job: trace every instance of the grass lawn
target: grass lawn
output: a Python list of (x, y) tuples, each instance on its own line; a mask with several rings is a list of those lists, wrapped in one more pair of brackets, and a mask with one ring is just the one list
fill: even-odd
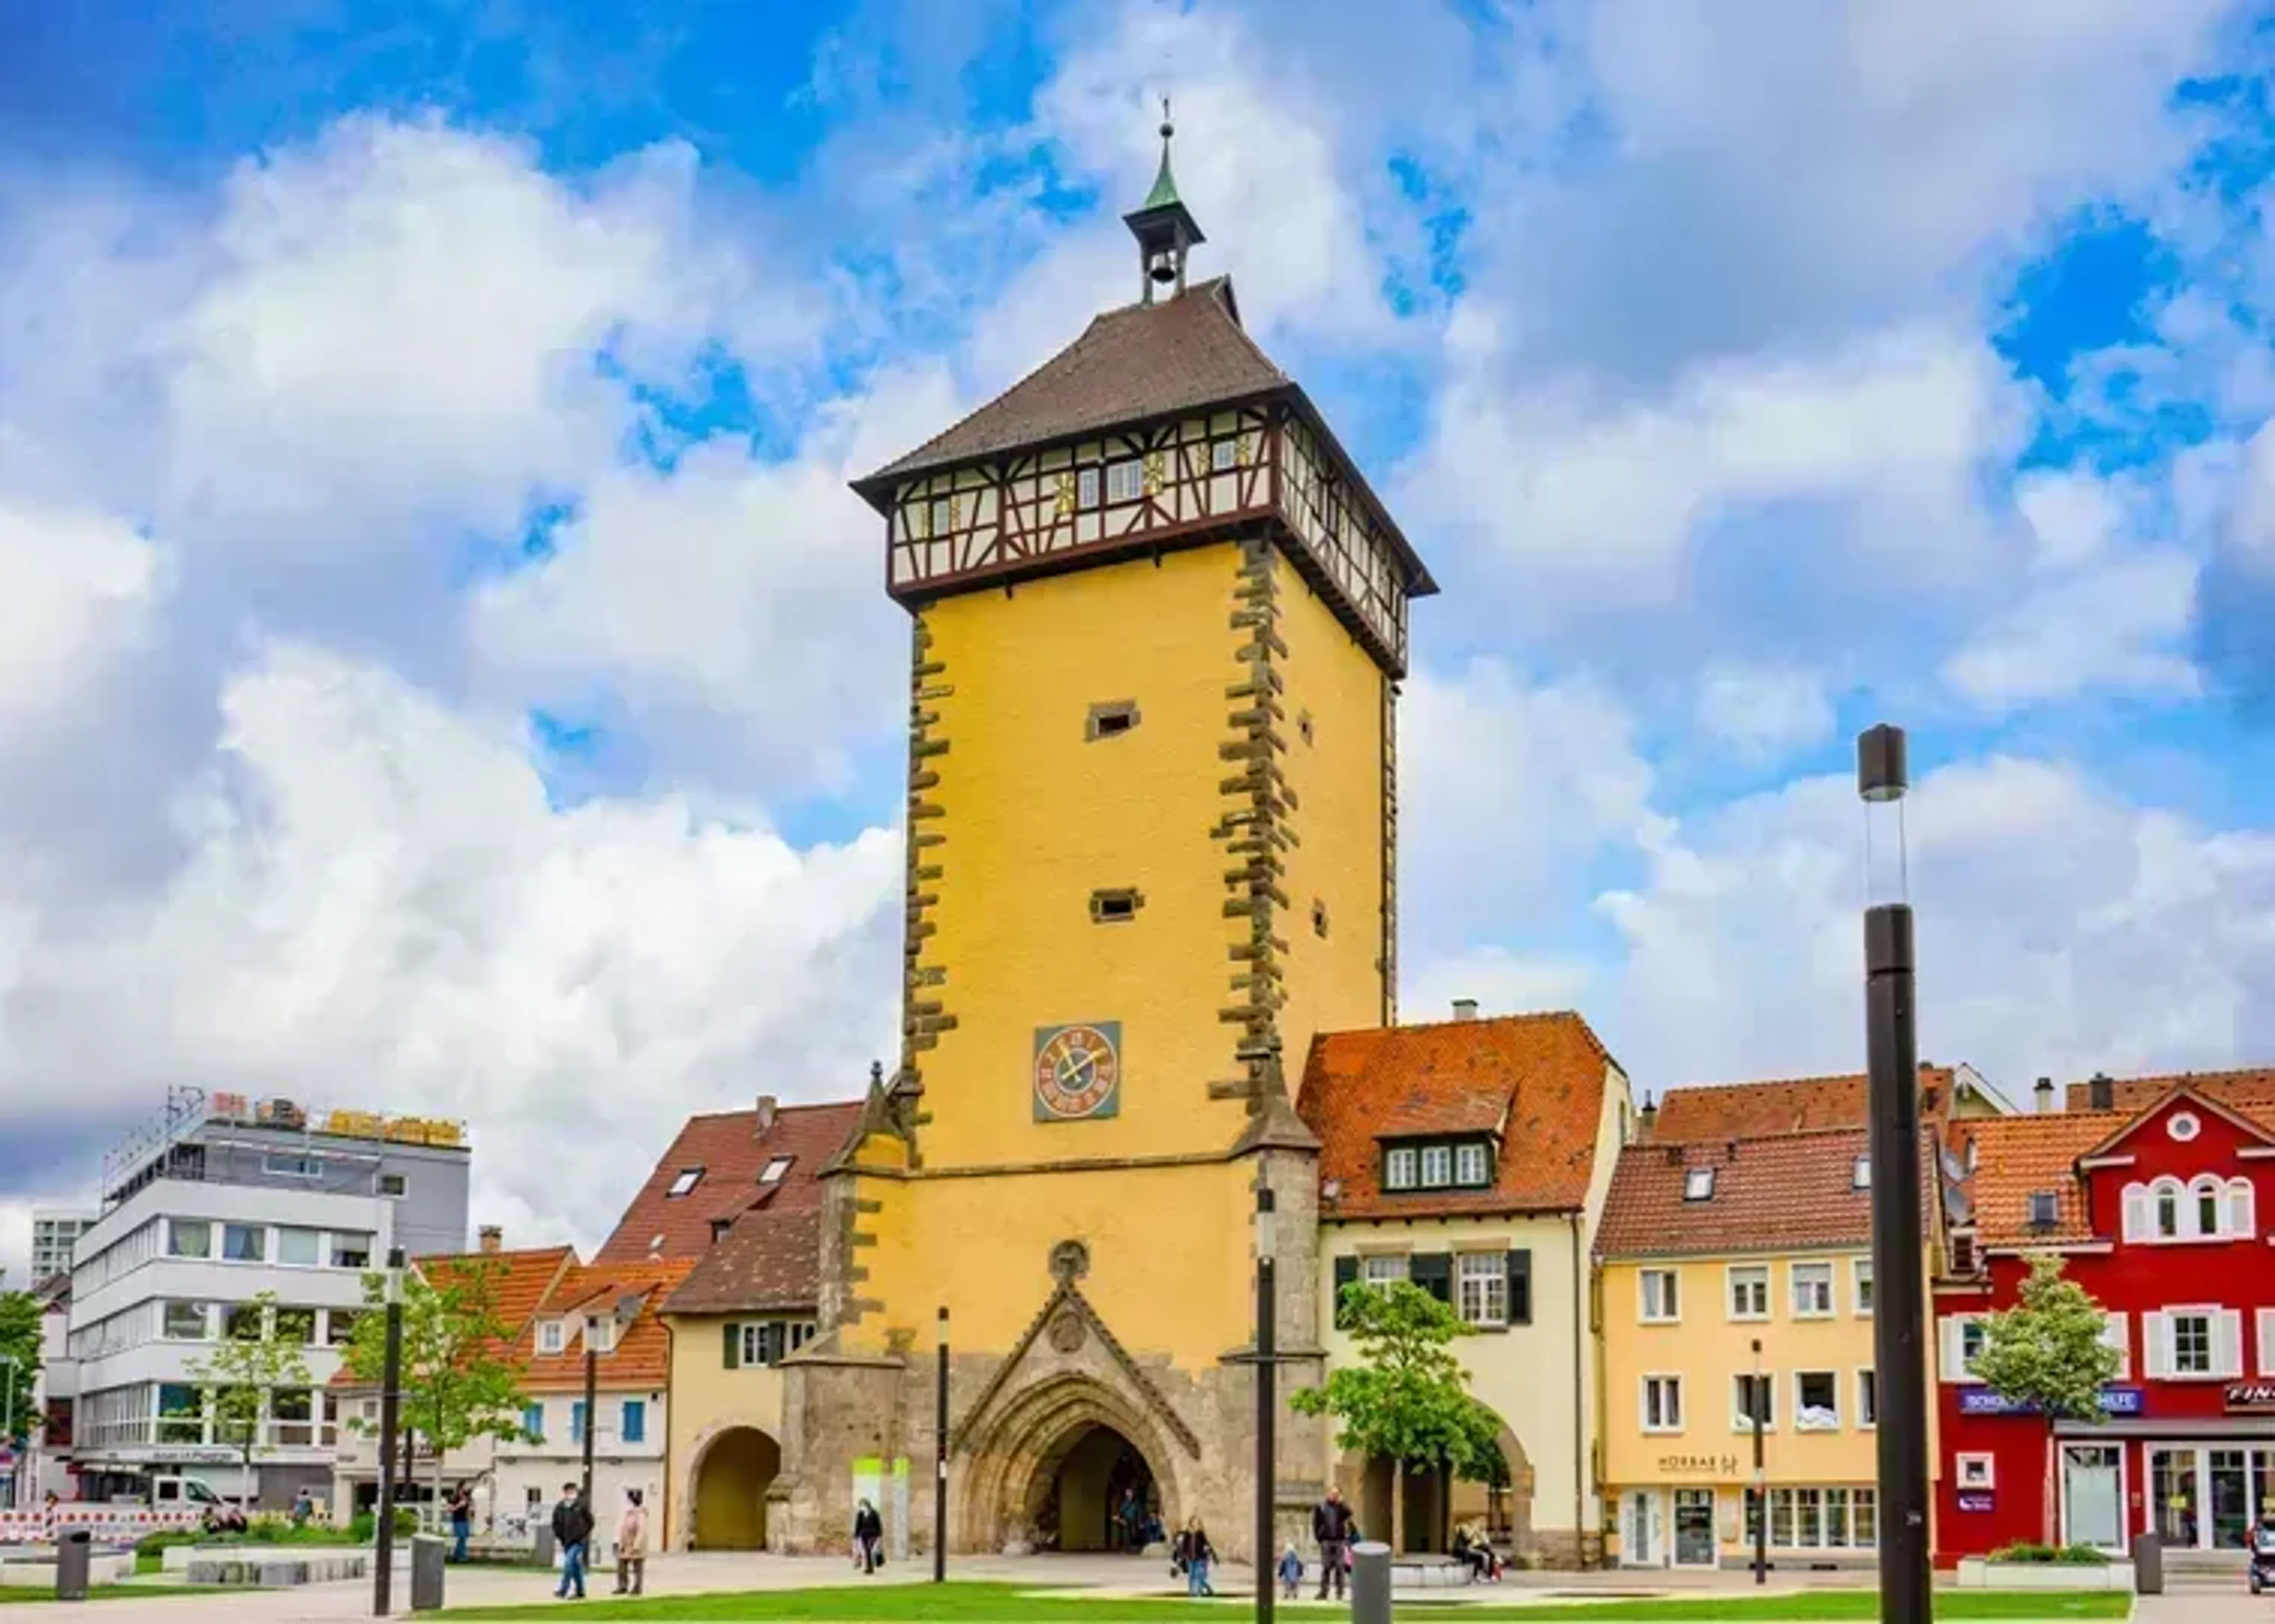
[[(89, 1599), (94, 1601), (137, 1600), (155, 1597), (197, 1595), (211, 1596), (217, 1593), (214, 1587), (167, 1586), (138, 1583), (90, 1586)], [(50, 1589), (7, 1587), (0, 1589), (0, 1605), (51, 1604), (56, 1600)]]
[[(892, 1624), (898, 1620), (971, 1620), (975, 1624), (1158, 1624), (1226, 1620), (1240, 1604), (1100, 1597), (1043, 1596), (1008, 1584), (955, 1583), (941, 1589), (925, 1585), (851, 1587), (619, 1600), (597, 1595), (574, 1610), (578, 1620), (841, 1620), (850, 1624)], [(1781, 1624), (1878, 1619), (1878, 1601), (1873, 1592), (1826, 1590), (1789, 1597), (1704, 1596), (1695, 1598), (1556, 1603), (1526, 1606), (1463, 1605), (1427, 1608), (1449, 1620), (1662, 1620), (1666, 1624), (1709, 1624), (1724, 1620)], [(2133, 1598), (2123, 1592), (2030, 1594), (1990, 1591), (1940, 1591), (1935, 1601), (1939, 1619), (2044, 1621), (2129, 1618)], [(549, 1598), (527, 1606), (450, 1609), (445, 1618), (508, 1620), (560, 1610)], [(1326, 1620), (1349, 1616), (1341, 1606), (1282, 1605), (1279, 1613), (1292, 1620)], [(1425, 1605), (1403, 1600), (1400, 1615), (1412, 1619)]]

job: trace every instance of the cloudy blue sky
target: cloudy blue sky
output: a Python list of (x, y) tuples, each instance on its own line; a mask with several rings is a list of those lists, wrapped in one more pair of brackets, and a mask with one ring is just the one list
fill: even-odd
[(176, 1081), (465, 1115), (477, 1133), (478, 1215), (520, 1235), (594, 1238), (685, 1110), (850, 1092), (894, 1030), (901, 613), (883, 598), (878, 526), (843, 485), (1011, 381), (1128, 292), (1131, 253), (1117, 218), (1151, 179), (1157, 95), (1175, 95), (1179, 176), (1257, 335), (1338, 423), (1447, 588), (1421, 608), (1402, 719), (1407, 1008), (1578, 1006), (1644, 1086), (1858, 1068), (1861, 816), (1848, 774), (1853, 732), (1885, 716), (1912, 729), (1924, 1052), (2025, 1092), (2032, 1076), (2215, 1065), (2275, 1057), (2275, 19), (2235, 0), (852, 0), (841, 4), (162, 4), (11, 9), (0, 26), (0, 1265), (21, 1258), (24, 1207), (83, 1190), (104, 1141)]

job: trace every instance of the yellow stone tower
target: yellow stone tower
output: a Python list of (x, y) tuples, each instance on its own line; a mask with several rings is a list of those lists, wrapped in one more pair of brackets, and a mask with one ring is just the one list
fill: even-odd
[[(888, 588), (912, 616), (903, 1050), (896, 1076), (874, 1086), (860, 1130), (830, 1169), (822, 1241), (822, 1339), (785, 1366), (784, 1469), (772, 1493), (776, 1544), (800, 1550), (843, 1544), (858, 1485), (895, 1484), (896, 1462), (912, 1462), (924, 1486), (904, 1514), (917, 1546), (930, 1541), (934, 1331), (943, 1309), (952, 1329), (950, 1549), (1100, 1548), (1122, 1539), (1122, 1507), (1143, 1501), (1172, 1523), (1201, 1514), (1222, 1551), (1246, 1552), (1253, 1469), (1253, 1190), (1269, 1183), (1281, 1208), (1280, 1391), (1317, 1379), (1315, 1142), (1292, 1111), (1281, 1068), (1321, 1031), (1389, 1023), (1395, 988), (1394, 702), (1404, 666), (1408, 599), (1434, 590), (1422, 565), (1308, 399), (1243, 329), (1229, 279), (1188, 283), (1186, 258), (1203, 236), (1171, 178), (1167, 122), (1160, 177), (1129, 224), (1139, 245), (1141, 300), (1099, 316), (1073, 344), (963, 422), (855, 486), (888, 522)], [(1282, 1414), (1277, 1492), (1291, 1527), (1319, 1489), (1318, 1424)]]

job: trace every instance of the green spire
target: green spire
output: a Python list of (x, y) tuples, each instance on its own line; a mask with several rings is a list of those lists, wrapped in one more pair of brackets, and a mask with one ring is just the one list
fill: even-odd
[(1163, 144), (1160, 165), (1152, 188), (1141, 206), (1142, 210), (1180, 205), (1181, 201), (1172, 171), (1170, 158), (1170, 142), (1174, 133), (1174, 126), (1170, 119), (1169, 98), (1163, 96), (1163, 121), (1159, 129)]

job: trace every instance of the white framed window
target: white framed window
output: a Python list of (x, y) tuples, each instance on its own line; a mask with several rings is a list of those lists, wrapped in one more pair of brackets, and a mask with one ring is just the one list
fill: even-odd
[(2178, 1239), (2182, 1233), (2181, 1193), (2177, 1182), (2158, 1185), (2154, 1193), (2155, 1207), (2155, 1237), (2161, 1239)]
[(2143, 1339), (2150, 1376), (2179, 1379), (2233, 1379), (2243, 1375), (2241, 1311), (2214, 1305), (2186, 1305), (2143, 1315)]
[(1736, 1321), (1766, 1320), (1770, 1316), (1770, 1268), (1766, 1265), (1731, 1265), (1727, 1271), (1728, 1318)]
[(762, 1184), (774, 1184), (781, 1182), (793, 1164), (794, 1159), (789, 1156), (777, 1156), (769, 1159), (759, 1176), (759, 1182)]
[(1732, 1425), (1735, 1431), (1750, 1431), (1757, 1415), (1764, 1431), (1775, 1430), (1775, 1379), (1773, 1372), (1764, 1372), (1760, 1374), (1741, 1373), (1734, 1375), (1732, 1391)]
[(2238, 1178), (2230, 1181), (2227, 1186), (2226, 1235), (2229, 1239), (2249, 1241), (2257, 1239), (2255, 1187), (2249, 1179)]
[(1395, 1191), (1410, 1190), (1417, 1187), (1418, 1173), (1417, 1151), (1410, 1147), (1401, 1147), (1389, 1150), (1385, 1158), (1385, 1188)]
[(1939, 1325), (1940, 1380), (1947, 1384), (1972, 1384), (1978, 1379), (1973, 1372), (1973, 1363), (1983, 1349), (1986, 1334), (1980, 1315), (1963, 1314), (1944, 1317)]
[(613, 1317), (597, 1317), (587, 1320), (586, 1327), (586, 1335), (593, 1351), (603, 1354), (614, 1351), (617, 1341), (618, 1325)]
[(1211, 445), (1210, 457), (1212, 472), (1220, 472), (1233, 470), (1238, 464), (1238, 443), (1236, 439), (1224, 438), (1213, 441)]
[(1403, 1281), (1410, 1279), (1410, 1258), (1404, 1254), (1376, 1254), (1361, 1258), (1361, 1279), (1369, 1286), (1383, 1288), (1394, 1281)]
[(1455, 1258), (1457, 1306), (1462, 1320), (1469, 1325), (1487, 1327), (1500, 1327), (1508, 1323), (1508, 1259), (1504, 1253), (1462, 1253)]
[(1467, 1143), (1456, 1146), (1455, 1177), (1456, 1184), (1466, 1187), (1483, 1187), (1490, 1182), (1489, 1161), (1486, 1146), (1481, 1144)]
[(1107, 469), (1107, 498), (1109, 503), (1138, 500), (1145, 493), (1144, 470), (1141, 462), (1130, 460), (1110, 464)]
[(294, 1227), (280, 1227), (276, 1232), (276, 1261), (281, 1265), (301, 1266), (319, 1266), (323, 1261), (323, 1232), (311, 1228)]
[(2200, 1238), (2218, 1237), (2224, 1233), (2226, 1220), (2226, 1193), (2223, 1185), (2216, 1178), (2199, 1178), (2190, 1188), (2194, 1235)]
[(2118, 1363), (2114, 1379), (2120, 1381), (2130, 1380), (2132, 1365), (2128, 1316), (2122, 1312), (2105, 1313), (2101, 1340), (2118, 1355)]
[(1438, 1189), (1450, 1186), (1453, 1176), (1451, 1146), (1436, 1144), (1422, 1146), (1420, 1156), (1420, 1182), (1424, 1189)]
[(1640, 1318), (1644, 1324), (1665, 1324), (1679, 1322), (1681, 1316), (1679, 1273), (1673, 1269), (1644, 1269), (1639, 1274)]
[(1666, 1433), (1679, 1432), (1684, 1429), (1681, 1379), (1679, 1374), (1645, 1375), (1642, 1379), (1641, 1398), (1641, 1426), (1645, 1432)]
[(1792, 1311), (1796, 1318), (1830, 1318), (1833, 1313), (1833, 1265), (1829, 1262), (1807, 1262), (1790, 1265), (1790, 1283)]
[(2198, 1312), (2179, 1312), (2168, 1314), (2170, 1356), (2169, 1374), (2211, 1376), (2216, 1371), (2211, 1314)]
[(1795, 1425), (1797, 1431), (1837, 1431), (1840, 1424), (1837, 1373), (1830, 1371), (1805, 1371), (1795, 1372)]
[(1100, 506), (1100, 471), (1093, 465), (1082, 467), (1077, 475), (1077, 502), (1082, 509), (1093, 509)]
[(2201, 1121), (2190, 1112), (2178, 1112), (2168, 1121), (2167, 1129), (2168, 1136), (2176, 1142), (2186, 1143), (2196, 1139), (2201, 1130)]
[(1877, 1426), (1878, 1404), (1877, 1400), (1877, 1370), (1872, 1367), (1863, 1367), (1856, 1371), (1856, 1417), (1859, 1429), (1871, 1429)]
[(681, 1169), (666, 1191), (668, 1198), (684, 1197), (692, 1192), (702, 1179), (705, 1169), (699, 1167)]
[(1956, 1456), (1956, 1467), (1959, 1488), (1971, 1490), (1990, 1490), (1995, 1487), (1995, 1455), (1986, 1452), (1959, 1453)]
[(1862, 1318), (1871, 1318), (1874, 1312), (1873, 1299), (1873, 1265), (1871, 1258), (1861, 1258), (1851, 1260), (1852, 1297), (1856, 1316)]
[(1685, 1201), (1700, 1201), (1711, 1199), (1715, 1187), (1715, 1168), (1710, 1167), (1688, 1169), (1685, 1176), (1684, 1197)]
[(548, 1355), (559, 1355), (565, 1346), (565, 1328), (559, 1320), (548, 1320), (539, 1324), (537, 1339), (539, 1353)]
[(1871, 1160), (1869, 1156), (1860, 1155), (1854, 1159), (1852, 1165), (1851, 1188), (1855, 1190), (1865, 1190), (1871, 1187)]
[(953, 497), (935, 498), (929, 505), (929, 535), (933, 538), (948, 537), (955, 527), (955, 508)]

